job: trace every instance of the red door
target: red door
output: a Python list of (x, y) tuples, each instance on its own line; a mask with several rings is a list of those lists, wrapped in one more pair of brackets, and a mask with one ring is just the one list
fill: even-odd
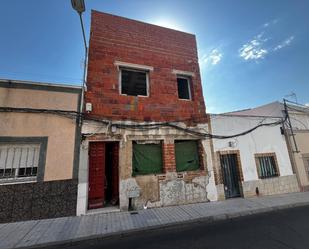
[(100, 208), (104, 206), (105, 194), (105, 142), (89, 142), (89, 178), (88, 205), (88, 209)]
[(113, 147), (112, 148), (113, 161), (112, 162), (112, 200), (115, 204), (119, 202), (119, 174), (118, 170), (119, 164), (118, 160), (119, 156), (119, 143), (114, 143)]

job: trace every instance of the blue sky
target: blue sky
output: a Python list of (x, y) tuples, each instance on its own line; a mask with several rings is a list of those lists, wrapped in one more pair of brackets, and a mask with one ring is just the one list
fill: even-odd
[[(204, 95), (208, 112), (219, 113), (252, 107), (280, 99), (294, 91), (300, 103), (309, 103), (309, 1), (305, 0), (236, 0), (232, 1), (228, 0), (158, 0), (154, 1), (146, 0), (85, 0), (87, 10), (84, 15), (84, 19), (87, 37), (89, 37), (90, 19), (90, 10), (93, 9), (151, 23), (169, 27), (196, 34), (197, 39)], [(25, 1), (13, 0), (1, 0), (0, 29), (1, 34), (0, 45), (0, 78), (3, 78), (74, 84), (80, 84), (82, 77), (82, 64), (84, 51), (79, 20), (77, 14), (72, 10), (70, 0), (29, 0)]]

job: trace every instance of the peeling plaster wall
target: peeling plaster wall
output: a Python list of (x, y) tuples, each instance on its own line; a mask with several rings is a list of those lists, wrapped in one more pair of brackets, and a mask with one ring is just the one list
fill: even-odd
[[(87, 121), (83, 125), (82, 133), (87, 135), (81, 147), (81, 160), (79, 183), (79, 202), (78, 214), (86, 213), (87, 201), (88, 169), (88, 144), (92, 141), (119, 141), (120, 145), (119, 158), (119, 205), (121, 210), (128, 210), (129, 204), (129, 198), (132, 198), (132, 206), (136, 209), (141, 209), (145, 206), (150, 207), (155, 207), (184, 204), (217, 200), (217, 196), (212, 165), (212, 156), (210, 144), (210, 140), (202, 140), (202, 144), (204, 156), (204, 162), (203, 160), (204, 169), (188, 172), (170, 172), (159, 174), (145, 175), (132, 177), (132, 141), (137, 140), (152, 140), (173, 141), (176, 139), (198, 139), (181, 131), (170, 128), (161, 128), (156, 130), (144, 131), (133, 131), (117, 129), (114, 133), (110, 133), (110, 128), (97, 122)], [(204, 132), (208, 130), (207, 123), (199, 126), (195, 128)]]

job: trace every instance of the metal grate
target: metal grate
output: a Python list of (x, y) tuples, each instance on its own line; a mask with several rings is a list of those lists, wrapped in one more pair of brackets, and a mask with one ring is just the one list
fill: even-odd
[(259, 172), (260, 178), (266, 178), (278, 176), (278, 174), (275, 160), (274, 156), (264, 156), (262, 157), (258, 157), (259, 163)]
[(6, 144), (4, 145), (0, 145), (0, 179), (12, 179), (30, 177), (37, 177), (37, 172), (39, 160), (40, 144)]

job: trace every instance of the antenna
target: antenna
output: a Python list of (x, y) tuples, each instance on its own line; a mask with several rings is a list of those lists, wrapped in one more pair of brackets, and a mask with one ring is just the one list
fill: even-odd
[(292, 92), (289, 94), (284, 96), (284, 98), (294, 98), (296, 104), (297, 103), (298, 105), (297, 95), (293, 92)]

